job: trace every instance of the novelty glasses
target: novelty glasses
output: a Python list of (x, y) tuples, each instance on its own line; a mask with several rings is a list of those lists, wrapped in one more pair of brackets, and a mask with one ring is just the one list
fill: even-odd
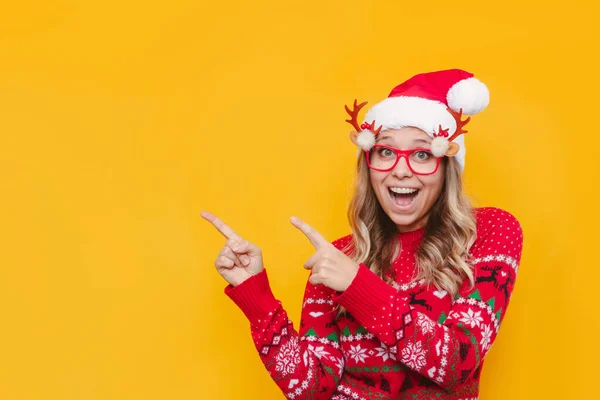
[(396, 167), (401, 157), (405, 157), (409, 168), (414, 173), (420, 175), (429, 175), (435, 173), (438, 169), (441, 158), (436, 157), (431, 153), (431, 149), (425, 148), (418, 148), (405, 150), (401, 150), (390, 146), (375, 144), (372, 149), (366, 152), (366, 158), (368, 166), (373, 170), (382, 171), (390, 171)]

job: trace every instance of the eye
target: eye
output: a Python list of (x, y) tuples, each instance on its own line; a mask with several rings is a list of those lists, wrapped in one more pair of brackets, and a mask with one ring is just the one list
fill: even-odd
[(426, 151), (422, 150), (418, 151), (416, 151), (413, 155), (417, 161), (425, 161), (429, 159), (433, 156), (432, 154)]
[(378, 154), (383, 157), (390, 157), (395, 155), (395, 154), (391, 149), (387, 148), (379, 148), (378, 150)]

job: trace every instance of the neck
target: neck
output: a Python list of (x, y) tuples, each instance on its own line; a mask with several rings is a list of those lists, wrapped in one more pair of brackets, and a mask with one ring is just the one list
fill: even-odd
[(427, 222), (426, 219), (421, 219), (421, 220), (414, 223), (415, 224), (407, 225), (396, 225), (397, 229), (399, 233), (406, 233), (421, 229), (425, 227)]
[(405, 233), (413, 231), (422, 229), (426, 226), (429, 216), (431, 212), (431, 207), (426, 213), (426, 214), (421, 217), (416, 221), (413, 223), (409, 225), (396, 225), (397, 229), (399, 233)]
[(425, 227), (425, 224), (420, 224), (422, 225), (414, 226), (401, 226), (397, 225), (397, 229), (400, 234), (409, 233), (414, 231), (419, 230)]

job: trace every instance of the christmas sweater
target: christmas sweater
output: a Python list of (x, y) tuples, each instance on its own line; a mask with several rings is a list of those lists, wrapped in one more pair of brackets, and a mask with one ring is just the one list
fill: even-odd
[[(298, 331), (270, 290), (266, 269), (235, 287), (229, 286), (224, 290), (249, 319), (252, 337), (261, 359), (269, 374), (288, 399), (402, 399), (477, 399), (480, 376), (485, 357), (494, 342), (507, 309), (515, 282), (521, 255), (523, 238), (521, 226), (514, 216), (498, 207), (474, 208), (477, 222), (477, 238), (470, 250), (475, 280), (474, 288), (466, 278), (454, 299), (445, 291), (425, 284), (424, 280), (410, 281), (415, 272), (415, 253), (423, 237), (424, 228), (398, 234), (402, 249), (394, 263), (395, 281), (389, 285), (362, 263), (354, 280), (344, 292), (337, 292), (322, 285), (315, 286), (307, 282), (302, 307), (301, 319)], [(351, 234), (331, 242), (340, 250), (353, 239)], [(338, 315), (337, 305), (345, 306), (346, 314)]]

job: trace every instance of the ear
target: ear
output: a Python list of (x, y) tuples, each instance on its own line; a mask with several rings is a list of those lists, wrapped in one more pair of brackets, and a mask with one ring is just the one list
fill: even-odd
[(461, 146), (454, 142), (450, 142), (449, 145), (448, 149), (445, 154), (445, 155), (450, 157), (456, 155), (458, 152)]
[(357, 141), (358, 132), (354, 131), (351, 131), (349, 136), (350, 138), (350, 139), (354, 145), (358, 146)]

